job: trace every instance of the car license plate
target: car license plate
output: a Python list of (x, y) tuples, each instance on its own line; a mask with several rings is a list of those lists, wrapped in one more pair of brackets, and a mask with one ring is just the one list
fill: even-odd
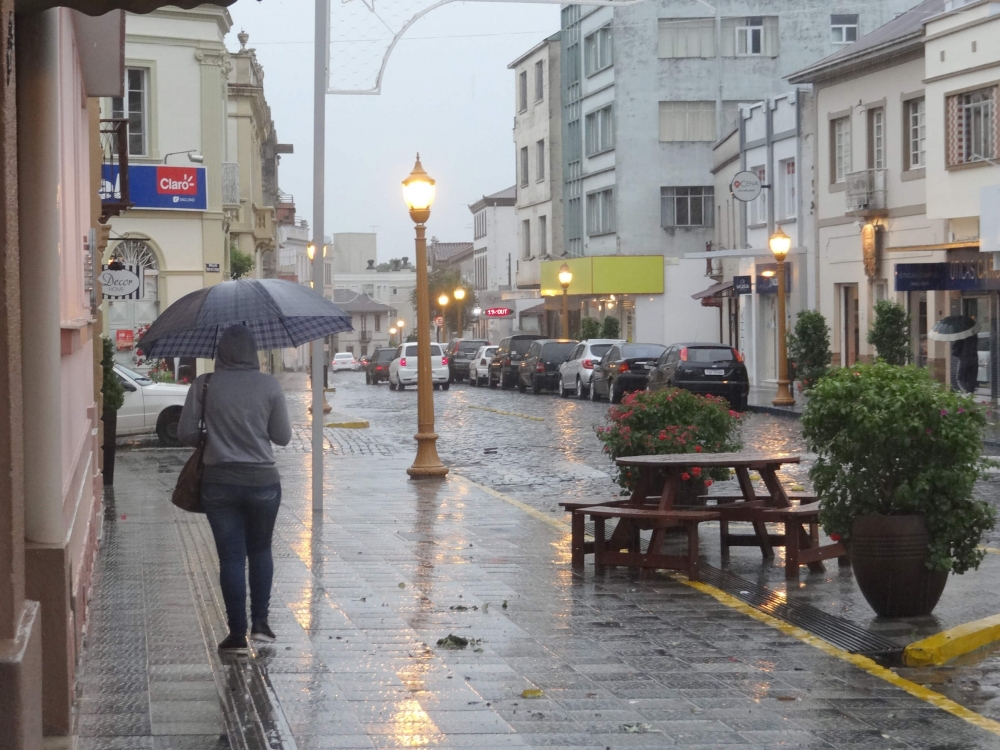
[(723, 376), (725, 373), (724, 369), (705, 369), (705, 375), (710, 376)]

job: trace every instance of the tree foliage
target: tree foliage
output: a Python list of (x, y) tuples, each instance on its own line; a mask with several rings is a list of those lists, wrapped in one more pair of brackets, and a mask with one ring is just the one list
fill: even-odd
[(620, 322), (616, 317), (610, 316), (605, 316), (601, 325), (601, 337), (608, 339), (618, 339), (620, 334)]
[(230, 254), (230, 265), (231, 279), (236, 280), (242, 278), (252, 272), (255, 264), (253, 256), (242, 252), (235, 247), (231, 247)]
[(789, 333), (787, 338), (789, 363), (794, 373), (791, 378), (798, 381), (803, 391), (808, 391), (824, 376), (829, 372), (832, 355), (830, 349), (829, 330), (824, 316), (816, 310), (805, 310), (798, 313), (793, 331)]
[[(461, 279), (461, 275), (458, 270), (439, 268), (428, 272), (429, 307), (431, 320), (438, 315), (444, 315), (446, 323), (446, 329), (452, 331), (456, 330), (457, 318), (457, 303), (454, 297), (454, 291), (461, 286), (466, 292), (466, 296), (462, 303), (462, 315), (463, 327), (472, 321), (472, 311), (477, 305), (475, 290)], [(443, 294), (447, 294), (449, 301), (442, 312), (438, 299)], [(411, 304), (417, 310), (417, 290), (415, 286), (411, 291)]]
[(601, 323), (596, 319), (587, 317), (582, 319), (580, 322), (580, 336), (581, 340), (585, 340), (598, 338), (601, 330)]
[(117, 412), (124, 403), (124, 388), (119, 378), (113, 369), (115, 348), (113, 343), (108, 337), (102, 337), (103, 350), (101, 363), (103, 376), (101, 390), (103, 401), (103, 410)]
[(809, 474), (823, 503), (820, 519), (827, 532), (849, 540), (854, 518), (865, 515), (922, 515), (930, 533), (928, 569), (961, 573), (978, 567), (985, 553), (978, 547), (985, 531), (995, 527), (995, 511), (989, 503), (972, 498), (973, 485), (991, 463), (981, 458), (982, 436), (986, 422), (984, 410), (970, 397), (956, 393), (934, 380), (926, 370), (881, 362), (836, 370), (819, 381), (811, 391), (802, 420), (807, 448), (818, 456)]
[(880, 300), (874, 304), (875, 319), (867, 335), (867, 342), (875, 347), (878, 359), (897, 366), (907, 365), (910, 355), (910, 316), (902, 305), (890, 300)]

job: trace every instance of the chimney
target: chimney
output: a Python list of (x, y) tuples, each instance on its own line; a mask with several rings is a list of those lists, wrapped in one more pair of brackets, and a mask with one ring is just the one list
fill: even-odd
[(403, 256), (402, 259), (402, 266), (405, 268), (409, 267), (409, 260), (408, 256)]
[(371, 259), (367, 260), (368, 265), (365, 270), (368, 271), (375, 271), (375, 260)]

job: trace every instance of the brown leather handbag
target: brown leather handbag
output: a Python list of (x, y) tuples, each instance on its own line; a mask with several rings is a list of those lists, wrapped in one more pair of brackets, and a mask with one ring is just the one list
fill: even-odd
[(202, 387), (201, 409), (199, 423), (199, 438), (198, 445), (181, 470), (172, 497), (172, 503), (183, 510), (195, 513), (204, 513), (201, 502), (201, 486), (204, 467), (204, 454), (207, 438), (207, 431), (205, 419), (205, 412), (211, 374), (205, 377)]

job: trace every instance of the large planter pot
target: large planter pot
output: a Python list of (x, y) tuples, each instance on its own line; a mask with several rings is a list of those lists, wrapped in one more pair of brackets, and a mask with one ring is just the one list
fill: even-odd
[(871, 515), (854, 518), (850, 542), (850, 557), (856, 580), (866, 600), (878, 615), (886, 617), (912, 617), (929, 615), (937, 604), (947, 581), (947, 572), (932, 572), (927, 569), (929, 534), (923, 517), (914, 515), (900, 516)]
[(114, 480), (116, 445), (116, 439), (117, 411), (108, 410), (104, 410), (102, 420), (104, 423), (104, 432), (103, 457), (104, 461), (103, 470), (103, 482), (105, 486), (112, 486)]

